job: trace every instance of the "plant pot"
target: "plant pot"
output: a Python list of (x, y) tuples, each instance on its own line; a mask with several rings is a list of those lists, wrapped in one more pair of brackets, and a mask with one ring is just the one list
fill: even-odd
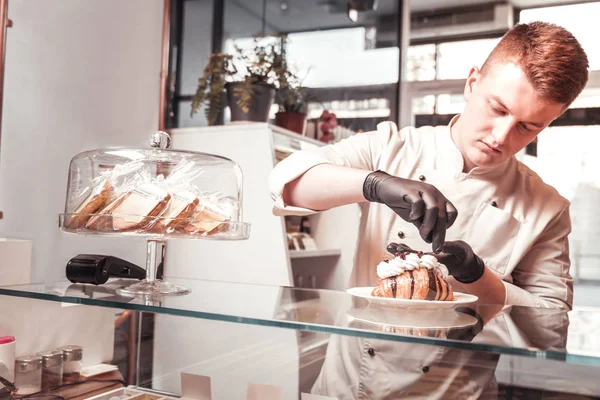
[(253, 84), (252, 100), (246, 113), (238, 104), (239, 97), (235, 95), (236, 88), (242, 88), (244, 84), (243, 82), (226, 83), (227, 100), (231, 111), (231, 121), (246, 121), (267, 122), (268, 120), (271, 107), (274, 101), (276, 89), (273, 85), (262, 83)]
[(307, 115), (302, 113), (294, 112), (278, 112), (275, 116), (275, 124), (280, 127), (290, 130), (299, 134), (303, 135), (305, 131), (307, 122)]

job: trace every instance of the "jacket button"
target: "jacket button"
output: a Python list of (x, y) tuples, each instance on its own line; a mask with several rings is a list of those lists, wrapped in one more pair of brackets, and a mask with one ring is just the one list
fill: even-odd
[(404, 232), (400, 231), (398, 232), (398, 236), (400, 239), (404, 239), (405, 237), (405, 236)]
[(420, 175), (419, 178), (420, 181), (424, 182), (426, 179), (427, 178), (423, 175)]
[(424, 373), (428, 373), (430, 369), (429, 366), (425, 366), (422, 368), (422, 372)]
[(498, 207), (498, 205), (496, 201), (492, 201), (491, 205), (494, 207)]
[(368, 351), (368, 353), (372, 358), (375, 354), (375, 352), (373, 348), (369, 348)]

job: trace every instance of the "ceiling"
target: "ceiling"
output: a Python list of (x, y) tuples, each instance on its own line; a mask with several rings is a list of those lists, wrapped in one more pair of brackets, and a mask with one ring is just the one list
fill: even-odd
[[(267, 31), (288, 32), (309, 31), (356, 26), (358, 24), (363, 25), (374, 24), (386, 16), (392, 21), (398, 9), (399, 0), (377, 0), (376, 10), (359, 13), (359, 20), (355, 23), (348, 18), (347, 11), (347, 0), (266, 0), (265, 26)], [(262, 29), (263, 19), (263, 0), (226, 0), (225, 5), (225, 16), (224, 31), (226, 38), (248, 37)], [(497, 0), (411, 0), (411, 12), (423, 12), (451, 8), (480, 5), (484, 3), (501, 2)], [(585, 2), (580, 0), (509, 0), (515, 7), (521, 8), (578, 3)]]
[(512, 0), (511, 2), (515, 7), (522, 8), (528, 8), (545, 6), (560, 5), (590, 2), (594, 2), (598, 0)]
[[(439, 9), (466, 6), (470, 6), (485, 3), (495, 2), (493, 1), (487, 0), (411, 0), (411, 11), (424, 11), (432, 9)], [(508, 2), (513, 4), (517, 8), (527, 8), (543, 6), (559, 5), (586, 2), (586, 0), (510, 0)], [(594, 1), (592, 0), (587, 0), (587, 2)]]

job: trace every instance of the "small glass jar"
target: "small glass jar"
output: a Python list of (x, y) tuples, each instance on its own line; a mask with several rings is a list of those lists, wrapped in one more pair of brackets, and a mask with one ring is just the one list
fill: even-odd
[(38, 356), (42, 357), (42, 389), (62, 385), (63, 379), (63, 352), (59, 350), (52, 350), (38, 353)]
[(19, 395), (25, 395), (35, 393), (41, 391), (42, 371), (42, 357), (38, 356), (24, 356), (15, 358), (15, 386), (17, 387)]
[(70, 345), (68, 346), (60, 347), (58, 350), (62, 351), (63, 355), (63, 383), (68, 383), (80, 381), (82, 365), (83, 347), (74, 345)]

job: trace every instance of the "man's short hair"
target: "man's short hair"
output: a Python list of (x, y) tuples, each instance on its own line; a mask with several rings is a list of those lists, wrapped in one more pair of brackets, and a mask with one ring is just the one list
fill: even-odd
[(489, 55), (482, 68), (483, 76), (495, 64), (512, 62), (521, 68), (538, 94), (542, 99), (569, 106), (581, 92), (587, 83), (589, 75), (588, 70), (589, 65), (587, 55), (575, 37), (567, 30), (554, 24), (542, 22), (533, 22), (528, 24), (517, 24), (507, 32)]

